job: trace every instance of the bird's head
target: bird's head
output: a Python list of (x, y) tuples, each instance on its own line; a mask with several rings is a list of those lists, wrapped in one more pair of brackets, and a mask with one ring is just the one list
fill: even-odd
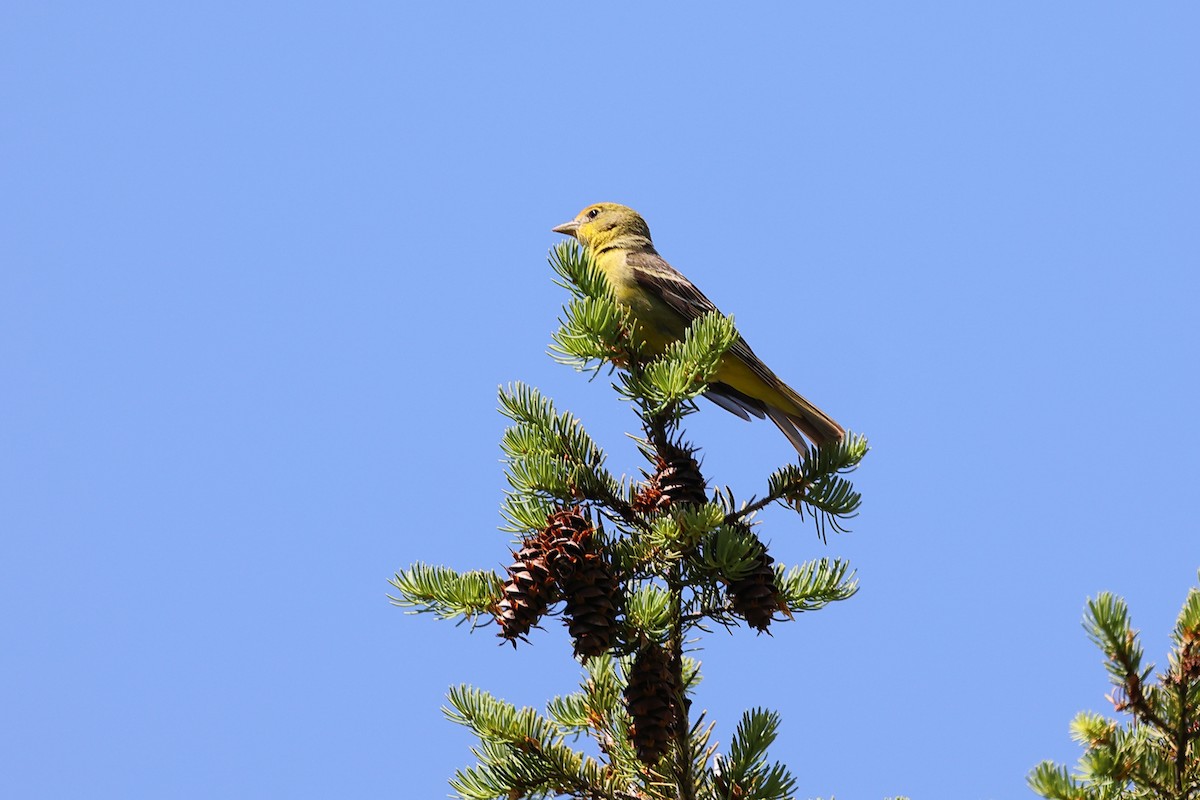
[(634, 248), (652, 248), (650, 233), (648, 226), (642, 217), (632, 209), (616, 203), (597, 203), (587, 207), (571, 221), (555, 227), (552, 231), (575, 237), (583, 245), (598, 251), (614, 246)]

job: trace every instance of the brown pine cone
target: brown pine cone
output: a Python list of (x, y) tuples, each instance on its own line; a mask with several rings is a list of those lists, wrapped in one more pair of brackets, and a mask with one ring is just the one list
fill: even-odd
[(547, 564), (545, 548), (540, 536), (526, 538), (521, 549), (514, 553), (514, 561), (507, 569), (509, 579), (503, 588), (503, 596), (496, 605), (494, 612), (501, 629), (499, 635), (515, 645), (517, 638), (523, 639), (548, 608), (554, 589), (553, 581)]
[(694, 456), (695, 451), (692, 447), (670, 444), (656, 456), (656, 470), (635, 497), (633, 503), (635, 510), (644, 513), (663, 509), (673, 504), (692, 504), (701, 505), (707, 503), (706, 483), (700, 471), (699, 464)]
[(577, 509), (568, 509), (552, 515), (542, 536), (547, 556), (547, 563), (565, 602), (565, 617), (574, 645), (575, 654), (585, 660), (605, 652), (612, 644), (621, 603), (620, 587), (611, 564), (600, 548), (590, 523)]
[(656, 764), (669, 749), (679, 720), (677, 688), (670, 668), (669, 657), (662, 647), (652, 642), (643, 645), (639, 650), (629, 674), (624, 694), (627, 709), (632, 721), (630, 735), (640, 761), (647, 765)]
[(738, 580), (727, 580), (727, 589), (733, 610), (745, 619), (750, 626), (761, 632), (766, 632), (776, 611), (787, 612), (786, 604), (777, 586), (773, 559), (768, 553), (765, 546), (755, 538), (754, 566)]

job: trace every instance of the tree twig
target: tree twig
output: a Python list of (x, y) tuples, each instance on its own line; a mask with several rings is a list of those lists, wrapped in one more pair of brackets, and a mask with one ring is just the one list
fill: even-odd
[(695, 787), (695, 778), (692, 771), (692, 759), (687, 691), (683, 674), (684, 621), (682, 596), (683, 586), (682, 564), (677, 562), (673, 567), (668, 581), (674, 607), (669, 643), (671, 671), (676, 684), (675, 754), (676, 760), (676, 773), (680, 800), (696, 800)]

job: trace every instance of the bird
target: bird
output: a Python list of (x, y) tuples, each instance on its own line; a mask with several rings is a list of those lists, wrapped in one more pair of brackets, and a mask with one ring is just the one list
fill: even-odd
[[(641, 215), (627, 206), (605, 202), (588, 205), (573, 220), (551, 228), (553, 232), (573, 237), (591, 252), (595, 264), (606, 278), (618, 303), (629, 309), (651, 353), (659, 353), (670, 343), (683, 338), (691, 321), (718, 308), (692, 282), (660, 256), (652, 241), (649, 227)], [(837, 444), (846, 434), (839, 424), (777, 377), (740, 337), (723, 357), (703, 396), (727, 411), (748, 421), (752, 417), (771, 419), (801, 456), (810, 451), (805, 436), (817, 446)]]

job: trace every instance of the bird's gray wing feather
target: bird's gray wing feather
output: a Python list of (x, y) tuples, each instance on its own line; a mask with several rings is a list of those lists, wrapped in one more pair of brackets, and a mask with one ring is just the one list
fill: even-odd
[[(689, 324), (706, 313), (719, 310), (698, 288), (656, 253), (630, 253), (626, 258), (637, 284), (663, 301)], [(729, 351), (749, 367), (758, 377), (771, 384), (780, 381), (754, 353), (741, 336)]]

